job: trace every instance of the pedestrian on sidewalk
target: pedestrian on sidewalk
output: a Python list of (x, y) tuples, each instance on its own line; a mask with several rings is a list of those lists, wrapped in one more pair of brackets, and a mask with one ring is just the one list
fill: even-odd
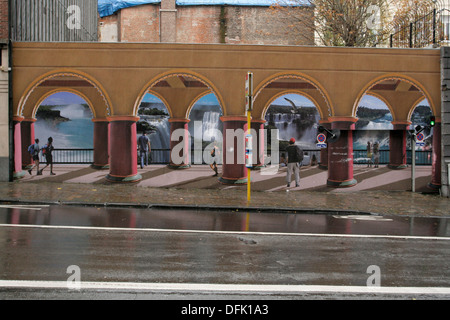
[(211, 169), (215, 172), (214, 177), (218, 176), (218, 168), (217, 166), (216, 155), (217, 157), (219, 153), (219, 149), (215, 140), (215, 137), (212, 137), (213, 147), (210, 154), (213, 162), (210, 165)]
[(287, 183), (287, 187), (290, 187), (292, 174), (294, 172), (296, 187), (300, 186), (299, 185), (300, 179), (300, 171), (301, 163), (303, 160), (304, 155), (303, 154), (303, 150), (298, 146), (294, 143), (296, 142), (294, 138), (290, 138), (289, 145), (286, 149), (287, 153), (287, 178), (286, 176)]
[(372, 155), (373, 157), (372, 150), (372, 146), (369, 140), (367, 143), (366, 152), (367, 150), (367, 167), (372, 167)]
[(32, 170), (35, 168), (37, 168), (36, 172), (38, 176), (39, 174), (39, 151), (40, 153), (39, 139), (35, 139), (35, 143), (29, 146), (28, 150), (32, 159), (34, 162), (34, 164), (28, 171), (29, 174), (32, 175)]
[(55, 173), (53, 171), (53, 157), (52, 153), (54, 149), (53, 144), (53, 138), (49, 136), (47, 144), (42, 148), (42, 154), (45, 156), (46, 160), (46, 164), (44, 168), (43, 168), (39, 171), (39, 175), (42, 175), (43, 171), (49, 166), (50, 166), (50, 175), (55, 175)]
[(377, 140), (373, 146), (373, 151), (374, 167), (377, 168), (379, 167), (379, 156), (380, 158), (379, 149), (379, 143)]
[(150, 140), (147, 136), (145, 131), (143, 131), (142, 135), (139, 137), (138, 142), (138, 149), (140, 152), (140, 166), (142, 170), (144, 166), (148, 166), (148, 158), (151, 151), (151, 145)]

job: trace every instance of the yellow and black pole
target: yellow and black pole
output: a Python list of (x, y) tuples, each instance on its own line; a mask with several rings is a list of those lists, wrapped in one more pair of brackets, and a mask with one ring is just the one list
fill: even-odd
[(249, 71), (246, 76), (245, 92), (246, 102), (247, 124), (247, 131), (245, 140), (246, 154), (247, 180), (248, 181), (247, 186), (247, 199), (249, 203), (251, 200), (251, 169), (253, 164), (252, 153), (252, 146), (251, 123), (251, 115), (253, 100), (253, 74)]

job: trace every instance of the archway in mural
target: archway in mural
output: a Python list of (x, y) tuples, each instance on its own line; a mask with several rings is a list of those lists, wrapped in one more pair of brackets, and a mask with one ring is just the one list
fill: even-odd
[[(93, 115), (90, 104), (81, 96), (71, 92), (63, 91), (58, 92), (51, 93), (40, 102), (36, 107), (34, 111), (34, 115), (37, 120), (34, 127), (34, 137), (40, 140), (40, 147), (46, 145), (50, 137), (53, 139), (53, 145), (55, 149), (52, 160), (56, 163), (82, 163), (87, 164), (93, 162), (93, 151), (94, 125), (92, 121)], [(41, 157), (41, 161), (46, 162), (45, 158)]]
[(296, 143), (305, 149), (316, 149), (317, 125), (320, 119), (320, 115), (313, 101), (300, 94), (285, 94), (272, 101), (265, 114), (266, 128), (270, 129), (275, 128), (279, 130), (279, 138), (281, 142), (286, 143), (292, 138), (296, 139)]
[(137, 113), (140, 118), (137, 124), (137, 137), (139, 138), (143, 133), (145, 131), (150, 139), (152, 151), (151, 154), (151, 163), (156, 163), (165, 164), (170, 162), (170, 127), (169, 120), (170, 116), (169, 111), (165, 103), (154, 93), (153, 94), (149, 92), (144, 97), (138, 109)]
[(208, 93), (213, 93), (216, 97), (223, 111), (224, 109), (222, 100), (215, 87), (206, 79), (200, 75), (183, 70), (166, 73), (158, 76), (146, 84), (146, 85), (139, 95), (134, 107), (134, 114), (137, 114), (137, 110), (147, 93), (150, 93), (158, 96), (165, 104), (171, 117), (179, 118), (184, 117), (188, 117), (193, 102)]
[[(285, 94), (292, 93), (296, 93), (307, 98), (313, 102), (319, 113), (321, 119), (325, 119), (333, 115), (333, 109), (328, 96), (324, 89), (318, 82), (306, 75), (299, 73), (281, 73), (267, 79), (258, 86), (255, 91), (255, 106), (259, 100), (273, 100), (273, 97), (279, 97)], [(267, 108), (267, 104), (262, 111), (264, 117)]]
[(42, 101), (36, 110), (35, 116), (37, 120), (35, 124), (35, 137), (40, 139), (42, 145), (49, 137), (53, 137), (55, 148), (68, 149), (93, 149), (93, 121), (92, 123), (93, 114), (88, 103), (81, 97), (73, 93), (64, 91), (52, 94)]
[(411, 78), (396, 74), (379, 77), (366, 85), (357, 98), (353, 107), (353, 115), (356, 115), (356, 111), (360, 105), (361, 100), (368, 94), (383, 100), (390, 109), (393, 117), (393, 121), (406, 121), (409, 116), (411, 108), (415, 106), (417, 102), (425, 99), (432, 110), (437, 108), (429, 98), (431, 96), (426, 91), (421, 84)]
[[(392, 166), (391, 161), (399, 162), (398, 155), (398, 150), (391, 150), (392, 146), (392, 133), (399, 130), (394, 128), (393, 122), (403, 127), (405, 131), (412, 117), (414, 108), (419, 104), (426, 104), (418, 109), (417, 119), (425, 120), (425, 114), (431, 114), (430, 102), (427, 100), (428, 94), (424, 89), (422, 85), (413, 79), (405, 76), (395, 74), (380, 77), (371, 82), (363, 89), (354, 106), (353, 115), (358, 118), (353, 136), (354, 159), (355, 163), (371, 163), (368, 154), (368, 146), (373, 150), (373, 146), (377, 141), (380, 146), (380, 156), (379, 160), (380, 164), (388, 164)], [(406, 145), (406, 150), (411, 150), (410, 140), (404, 134), (402, 139)], [(399, 147), (399, 136), (395, 133), (395, 145)], [(401, 154), (403, 160), (407, 154)], [(409, 127), (413, 128), (417, 125), (413, 124)], [(406, 162), (400, 167), (406, 167)], [(397, 163), (392, 167), (397, 167)], [(394, 152), (397, 156), (393, 155)]]
[[(320, 163), (320, 150), (316, 147), (317, 139), (317, 130), (319, 121), (321, 118), (319, 111), (314, 101), (302, 94), (296, 93), (286, 93), (274, 97), (273, 101), (268, 106), (263, 117), (266, 120), (265, 127), (268, 136), (266, 140), (271, 141), (272, 128), (278, 130), (279, 147), (281, 159), (280, 163), (283, 163), (283, 158), (285, 158), (285, 151), (290, 139), (294, 138), (296, 142), (305, 152), (304, 164), (310, 164), (312, 159), (315, 164)], [(269, 145), (267, 151), (270, 153), (271, 146)]]
[(49, 93), (66, 91), (74, 93), (81, 96), (89, 96), (91, 103), (90, 108), (95, 118), (110, 116), (113, 112), (110, 100), (99, 83), (89, 76), (85, 74), (80, 73), (69, 70), (63, 70), (55, 72), (49, 73), (36, 80), (28, 87), (18, 103), (16, 113), (25, 117), (30, 116), (30, 113), (35, 113), (36, 101), (42, 101), (42, 97)]
[[(152, 150), (159, 145), (164, 150), (164, 163), (170, 163), (170, 133), (173, 128), (170, 120), (174, 120), (178, 123), (186, 121), (191, 138), (191, 148), (192, 152), (196, 148), (202, 149), (204, 144), (210, 142), (216, 130), (222, 131), (222, 126), (220, 118), (224, 113), (221, 100), (212, 84), (199, 75), (182, 70), (178, 72), (176, 71), (161, 75), (149, 82), (138, 99), (139, 108), (136, 114), (141, 118), (140, 123), (144, 120), (151, 126), (158, 128), (162, 134), (152, 134), (151, 137), (157, 138), (162, 142), (152, 146)], [(143, 109), (142, 105), (146, 103), (146, 99), (154, 105), (149, 106), (151, 109), (159, 107), (159, 111), (165, 112), (152, 122), (141, 113)], [(195, 143), (195, 134), (194, 126), (196, 122), (201, 124), (201, 131), (199, 144)]]
[(358, 120), (355, 125), (355, 130), (353, 134), (354, 163), (367, 163), (367, 152), (368, 144), (372, 150), (375, 144), (378, 144), (382, 157), (379, 162), (386, 163), (389, 161), (389, 153), (381, 151), (384, 150), (389, 150), (389, 142), (390, 132), (393, 128), (392, 122), (393, 120), (393, 116), (387, 103), (378, 97), (370, 94), (365, 94), (361, 100), (357, 109), (356, 114)]
[(219, 117), (223, 116), (223, 111), (217, 98), (213, 93), (207, 93), (197, 99), (193, 104), (188, 117), (190, 121), (188, 126), (191, 139), (191, 149), (194, 155), (191, 158), (192, 163), (197, 164), (203, 163), (203, 152), (210, 144), (215, 143), (219, 150), (222, 150), (222, 146), (223, 138), (222, 134), (223, 130), (223, 124)]

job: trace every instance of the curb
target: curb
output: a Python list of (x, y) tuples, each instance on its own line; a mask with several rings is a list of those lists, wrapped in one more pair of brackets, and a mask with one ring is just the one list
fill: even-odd
[(0, 199), (0, 204), (35, 205), (71, 206), (97, 207), (114, 208), (156, 209), (171, 210), (186, 210), (209, 211), (225, 211), (255, 213), (289, 214), (316, 214), (339, 215), (367, 215), (380, 216), (380, 214), (376, 213), (358, 211), (352, 210), (315, 208), (300, 208), (278, 207), (247, 207), (239, 206), (195, 205), (160, 204), (144, 203), (119, 203), (81, 202), (59, 201), (35, 201), (11, 199)]

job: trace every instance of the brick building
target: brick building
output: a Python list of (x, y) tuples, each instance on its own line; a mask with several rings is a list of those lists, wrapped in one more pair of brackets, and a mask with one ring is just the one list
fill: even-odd
[[(305, 30), (301, 36), (296, 32), (290, 32), (289, 26), (292, 22), (285, 16), (270, 8), (274, 1), (270, 0), (163, 0), (135, 1), (140, 5), (130, 6), (102, 7), (100, 1), (99, 6), (100, 17), (99, 24), (99, 41), (110, 42), (165, 42), (188, 43), (218, 43), (241, 44), (314, 45), (314, 35), (312, 31)], [(315, 11), (309, 6), (305, 5), (303, 9), (313, 19)], [(109, 0), (104, 2), (111, 3), (116, 2)]]

